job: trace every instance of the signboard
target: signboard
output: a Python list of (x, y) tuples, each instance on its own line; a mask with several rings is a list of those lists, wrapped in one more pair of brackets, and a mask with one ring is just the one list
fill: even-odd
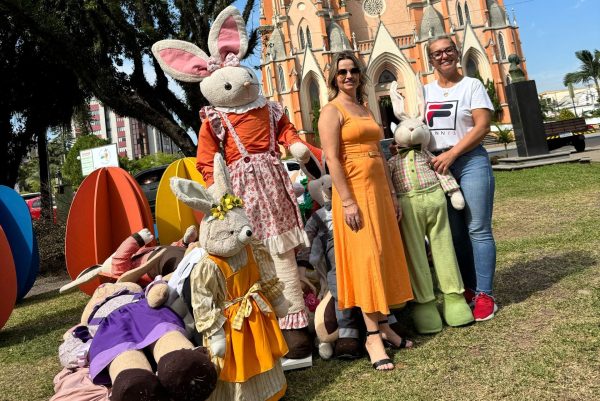
[(80, 159), (82, 170), (82, 175), (86, 176), (96, 169), (104, 167), (119, 167), (117, 148), (117, 144), (108, 145), (80, 151)]

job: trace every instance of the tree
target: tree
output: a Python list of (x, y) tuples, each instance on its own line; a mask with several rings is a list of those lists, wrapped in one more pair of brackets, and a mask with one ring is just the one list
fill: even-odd
[(496, 141), (500, 144), (504, 144), (505, 152), (506, 157), (508, 157), (508, 153), (507, 146), (515, 140), (514, 133), (513, 135), (512, 129), (508, 128), (503, 128), (499, 125), (495, 123), (496, 131), (492, 134), (496, 137)]
[(68, 122), (75, 107), (85, 102), (86, 93), (80, 89), (77, 77), (58, 60), (54, 56), (29, 27), (10, 15), (6, 16), (0, 3), (0, 12), (4, 16), (0, 28), (0, 108), (0, 179), (0, 183), (11, 187), (15, 185), (18, 177), (19, 167), (27, 153), (37, 141), (43, 148), (48, 128), (64, 124)]
[[(80, 1), (76, 0), (0, 0), (0, 12), (17, 20), (33, 32), (61, 64), (77, 76), (81, 85), (103, 103), (121, 115), (135, 118), (155, 127), (173, 140), (186, 155), (195, 155), (196, 147), (189, 136), (188, 131), (199, 132), (198, 108), (208, 103), (200, 93), (198, 84), (178, 83), (183, 93), (183, 100), (178, 95), (178, 91), (170, 88), (168, 79), (152, 55), (150, 46), (158, 40), (172, 38), (190, 41), (207, 51), (207, 39), (211, 23), (220, 12), (234, 0), (175, 1), (148, 0), (144, 1), (130, 0), (119, 1), (115, 0)], [(247, 0), (242, 15), (247, 21), (255, 4), (255, 0)], [(257, 42), (257, 29), (250, 32), (248, 55), (252, 52)], [(149, 81), (145, 74), (157, 76), (153, 83)]]
[(500, 104), (499, 98), (493, 80), (487, 79), (484, 85), (492, 103), (494, 110), (492, 117), (492, 120), (497, 121), (501, 120), (501, 115), (503, 111), (502, 107)]
[(566, 87), (570, 83), (585, 83), (591, 80), (595, 83), (599, 101), (600, 103), (600, 87), (599, 83), (600, 75), (600, 50), (595, 50), (593, 55), (589, 50), (581, 50), (574, 53), (575, 55), (581, 62), (581, 64), (578, 71), (567, 73), (562, 81)]
[(79, 186), (83, 179), (81, 168), (81, 164), (79, 158), (81, 150), (90, 149), (96, 147), (107, 145), (110, 143), (108, 140), (102, 139), (94, 135), (83, 135), (78, 138), (67, 154), (65, 162), (62, 167), (62, 176), (65, 181), (71, 184), (74, 188)]

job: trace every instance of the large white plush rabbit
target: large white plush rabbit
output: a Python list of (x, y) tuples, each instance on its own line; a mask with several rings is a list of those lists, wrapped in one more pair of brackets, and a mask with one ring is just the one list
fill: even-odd
[(218, 152), (214, 158), (214, 184), (210, 192), (197, 182), (176, 178), (171, 178), (171, 187), (177, 198), (194, 209), (203, 212), (205, 216), (200, 225), (198, 247), (188, 254), (189, 258), (183, 260), (169, 282), (170, 287), (175, 287), (192, 308), (197, 331), (202, 333), (204, 343), (213, 353), (213, 362), (221, 368), (216, 388), (211, 396), (210, 400), (253, 400), (280, 399), (285, 392), (286, 382), (280, 360), (288, 350), (277, 321), (277, 316), (286, 316), (289, 305), (282, 292), (283, 285), (277, 277), (271, 256), (262, 242), (253, 240), (253, 233), (242, 200), (234, 195), (226, 165)]
[[(432, 155), (427, 149), (430, 139), (430, 133), (421, 114), (411, 117), (404, 112), (404, 100), (397, 90), (397, 84), (395, 80), (390, 86), (390, 92), (394, 113), (402, 122), (396, 127), (393, 135), (399, 151), (388, 161), (393, 182), (403, 213), (401, 228), (406, 248), (410, 277), (416, 304), (413, 314), (416, 329), (421, 333), (433, 333), (442, 330), (442, 322), (437, 309), (433, 284), (425, 248), (425, 237), (429, 238), (438, 285), (444, 296), (443, 314), (447, 323), (452, 326), (460, 326), (473, 321), (472, 313), (463, 296), (464, 288), (454, 250), (447, 212), (446, 192), (450, 196), (452, 206), (459, 210), (464, 208), (464, 199), (456, 181), (450, 173), (445, 175), (439, 174), (431, 168)], [(419, 109), (422, 113), (423, 107), (422, 88), (417, 89)]]
[(176, 79), (188, 82), (200, 82), (201, 91), (211, 105), (201, 109), (200, 114), (203, 122), (198, 139), (197, 166), (208, 186), (213, 182), (213, 155), (221, 151), (230, 170), (234, 192), (242, 198), (255, 236), (266, 244), (274, 260), (278, 276), (285, 284), (285, 295), (292, 303), (288, 315), (278, 321), (290, 348), (289, 358), (302, 358), (311, 355), (312, 347), (307, 328), (308, 322), (293, 248), (301, 244), (308, 245), (294, 191), (284, 167), (280, 161), (279, 144), (287, 146), (294, 157), (304, 163), (309, 163), (311, 159), (309, 148), (301, 139), (278, 103), (267, 101), (259, 92), (258, 80), (251, 69), (241, 66), (239, 61), (246, 54), (248, 42), (244, 21), (237, 8), (229, 6), (220, 13), (213, 23), (208, 37), (209, 56), (194, 44), (177, 40), (163, 40), (154, 44), (152, 50), (164, 71)]

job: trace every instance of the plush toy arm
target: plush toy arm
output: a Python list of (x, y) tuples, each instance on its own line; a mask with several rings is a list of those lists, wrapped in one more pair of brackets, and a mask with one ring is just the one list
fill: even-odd
[(65, 340), (59, 347), (59, 359), (62, 366), (68, 369), (75, 369), (75, 368), (88, 366), (88, 352), (91, 345), (91, 335), (87, 329), (87, 326), (77, 326), (71, 331), (64, 335)]
[(290, 152), (297, 161), (301, 163), (307, 163), (310, 159), (310, 152), (307, 146), (301, 141), (293, 142), (289, 147)]
[(169, 296), (169, 287), (167, 281), (163, 280), (162, 276), (158, 275), (155, 280), (146, 287), (145, 292), (148, 304), (152, 308), (157, 308), (163, 305), (167, 300)]
[(212, 131), (208, 120), (205, 120), (202, 125), (199, 133), (196, 159), (197, 161), (196, 166), (197, 170), (201, 173), (205, 181), (207, 187), (213, 184), (214, 156), (215, 153), (219, 152), (219, 141)]
[(226, 339), (224, 330), (225, 329), (221, 328), (208, 338), (210, 350), (213, 356), (217, 356), (223, 358), (225, 354), (226, 346)]
[(226, 284), (221, 272), (214, 262), (205, 256), (192, 271), (190, 275), (190, 280), (192, 300), (192, 308), (197, 331), (205, 336), (205, 338), (209, 338), (219, 330), (224, 325), (226, 318), (223, 314), (225, 294), (226, 294)]
[(465, 205), (465, 201), (461, 191), (459, 190), (461, 189), (456, 189), (455, 191), (451, 192), (450, 196), (450, 200), (452, 205), (456, 210), (460, 210), (464, 209)]

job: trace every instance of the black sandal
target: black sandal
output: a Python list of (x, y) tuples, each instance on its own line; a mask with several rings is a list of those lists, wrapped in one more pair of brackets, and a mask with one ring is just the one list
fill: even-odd
[[(400, 349), (412, 348), (412, 346), (408, 348), (408, 342), (405, 338), (401, 337), (401, 341), (399, 345), (397, 346), (389, 340), (381, 338), (386, 348), (389, 348), (397, 350)], [(377, 323), (380, 325), (384, 324), (388, 324), (387, 318), (386, 320), (382, 320)]]
[[(373, 368), (378, 371), (389, 371), (394, 369), (394, 366), (390, 369), (379, 369), (377, 368), (383, 365), (389, 364), (393, 365), (393, 361), (389, 358), (385, 358), (372, 363)], [(366, 337), (370, 336), (371, 335), (380, 334), (380, 333), (379, 329), (375, 331), (366, 331)]]

